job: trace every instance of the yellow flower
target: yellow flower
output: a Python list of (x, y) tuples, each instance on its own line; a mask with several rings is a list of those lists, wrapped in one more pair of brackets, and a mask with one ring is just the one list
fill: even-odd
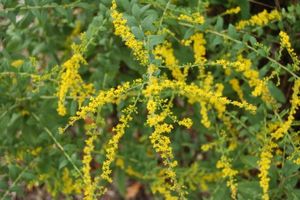
[(283, 31), (280, 31), (279, 35), (280, 37), (280, 42), (281, 48), (286, 48), (292, 59), (294, 63), (294, 68), (295, 70), (299, 70), (299, 67), (300, 63), (297, 55), (292, 47), (291, 42), (290, 44), (290, 39), (287, 33)]
[(162, 59), (166, 66), (167, 67), (171, 70), (172, 74), (173, 77), (178, 80), (184, 80), (185, 78), (184, 74), (181, 71), (178, 65), (178, 61), (174, 55), (174, 50), (173, 52), (172, 44), (169, 42), (164, 42), (163, 44), (156, 46), (154, 50), (153, 49), (153, 53), (157, 59)]
[(169, 188), (170, 187), (170, 183), (168, 183), (164, 180), (166, 180), (170, 177), (168, 177), (168, 173), (166, 173), (166, 169), (163, 169), (157, 174), (156, 179), (152, 185), (151, 184), (151, 189), (154, 194), (158, 192), (164, 196), (164, 199), (169, 200), (176, 200), (180, 199), (178, 197), (173, 195)]
[(243, 92), (239, 84), (239, 83), (238, 79), (231, 79), (229, 82), (231, 85), (233, 89), (238, 95), (241, 101), (244, 101)]
[(108, 145), (106, 148), (106, 158), (102, 166), (102, 171), (101, 178), (109, 182), (112, 182), (110, 175), (112, 171), (110, 168), (111, 163), (115, 160), (116, 154), (117, 148), (118, 150), (118, 145), (122, 137), (125, 133), (125, 129), (128, 127), (128, 123), (132, 120), (131, 114), (136, 111), (136, 107), (133, 105), (129, 105), (129, 106), (121, 112), (124, 113), (120, 116), (119, 122), (117, 126), (113, 128), (113, 130), (116, 134), (109, 140)]
[(269, 13), (265, 10), (253, 16), (248, 20), (243, 20), (239, 21), (236, 25), (236, 29), (240, 30), (248, 26), (253, 26), (257, 25), (258, 26), (262, 26), (266, 25), (271, 21), (276, 20), (280, 20), (281, 18), (281, 14), (277, 10), (273, 10)]
[(259, 76), (259, 72), (256, 70), (251, 68), (252, 63), (251, 60), (243, 58), (242, 56), (238, 56), (238, 60), (235, 62), (231, 62), (224, 60), (219, 60), (215, 62), (223, 66), (223, 68), (228, 69), (228, 67), (230, 67), (236, 71), (241, 72), (248, 81), (249, 86), (254, 88), (253, 92), (252, 90), (252, 95), (255, 96), (261, 96), (262, 99), (265, 103), (274, 104), (275, 102), (274, 98), (271, 95), (269, 90), (267, 86), (267, 80), (261, 80)]
[(228, 178), (227, 185), (230, 188), (231, 192), (231, 196), (233, 199), (237, 199), (237, 185), (235, 176), (238, 174), (238, 171), (233, 169), (232, 168), (231, 164), (231, 160), (227, 158), (227, 157), (223, 155), (219, 161), (217, 162), (216, 167), (222, 169), (222, 173), (224, 178)]
[(201, 146), (201, 150), (205, 152), (206, 152), (213, 148), (217, 145), (215, 142), (211, 142), (213, 143), (204, 144)]
[(88, 134), (87, 132), (88, 137), (85, 142), (85, 146), (83, 152), (84, 153), (82, 162), (83, 164), (83, 169), (82, 167), (83, 175), (83, 182), (85, 190), (84, 191), (84, 199), (87, 200), (93, 200), (94, 190), (95, 192), (95, 186), (93, 183), (90, 173), (91, 169), (90, 164), (92, 160), (92, 155), (91, 155), (94, 149), (94, 145), (93, 143), (96, 139), (97, 137), (98, 136), (90, 132), (90, 130), (88, 130)]
[(80, 194), (82, 187), (80, 183), (80, 182), (73, 180), (72, 176), (70, 174), (69, 170), (66, 168), (64, 168), (62, 178), (63, 186), (62, 193), (67, 194), (65, 195), (75, 194)]
[(295, 115), (297, 110), (300, 105), (299, 93), (300, 89), (300, 80), (298, 79), (299, 80), (295, 80), (292, 97), (290, 102), (291, 104), (290, 112), (289, 112), (287, 120), (273, 133), (271, 134), (273, 138), (277, 140), (281, 138), (287, 133), (291, 126), (295, 118), (294, 115)]
[(204, 101), (215, 107), (219, 112), (225, 112), (221, 110), (223, 110), (225, 105), (230, 104), (243, 108), (252, 112), (256, 112), (256, 107), (246, 102), (242, 102), (232, 101), (226, 98), (227, 97), (220, 96), (220, 94), (212, 92), (207, 92), (196, 85), (194, 83), (190, 84), (186, 84), (185, 82), (179, 81), (164, 80), (158, 81), (157, 79), (153, 79), (153, 80), (150, 85), (149, 85), (143, 90), (143, 94), (146, 96), (156, 95), (161, 93), (163, 90), (170, 89), (175, 92), (188, 98), (190, 104), (201, 101)]
[(260, 179), (260, 186), (261, 186), (263, 190), (263, 194), (262, 199), (265, 200), (269, 200), (268, 189), (269, 191), (269, 183), (270, 179), (268, 176), (268, 171), (270, 167), (271, 163), (271, 160), (273, 156), (272, 151), (273, 148), (277, 146), (275, 143), (271, 142), (270, 142), (264, 146), (261, 153), (260, 158), (261, 158), (259, 162), (258, 163), (260, 172), (258, 176)]
[(195, 12), (194, 14), (193, 12), (191, 16), (183, 14), (180, 14), (178, 18), (176, 18), (180, 21), (183, 21), (194, 24), (198, 24), (200, 25), (204, 23), (205, 21), (204, 17), (202, 15), (201, 16), (199, 12)]
[[(149, 126), (155, 128), (149, 138), (152, 145), (155, 151), (159, 154), (162, 159), (163, 165), (165, 166), (164, 173), (164, 179), (169, 181), (164, 183), (164, 189), (158, 191), (166, 197), (164, 198), (170, 198), (171, 191), (175, 191), (178, 195), (183, 197), (184, 193), (181, 187), (176, 178), (176, 174), (174, 169), (177, 165), (177, 161), (174, 158), (173, 151), (171, 146), (171, 142), (170, 138), (166, 134), (171, 132), (173, 128), (172, 124), (165, 123), (164, 121), (168, 116), (172, 116), (172, 112), (170, 109), (172, 106), (171, 100), (167, 105), (162, 105), (165, 101), (161, 101), (155, 94), (150, 95), (149, 102), (154, 100), (156, 105), (160, 105), (162, 109), (161, 113), (157, 114), (155, 109), (150, 109), (147, 116), (147, 123)], [(190, 126), (192, 121), (185, 119), (178, 123), (183, 123), (183, 125)], [(151, 80), (154, 81), (155, 79)]]
[(298, 158), (292, 162), (296, 163), (294, 164), (300, 165), (300, 157)]
[(60, 83), (59, 85), (57, 94), (58, 98), (58, 109), (57, 107), (58, 114), (64, 116), (66, 113), (66, 109), (64, 105), (66, 96), (70, 90), (70, 95), (73, 99), (77, 99), (79, 106), (80, 107), (85, 98), (93, 93), (94, 91), (92, 84), (85, 84), (80, 75), (78, 71), (80, 64), (86, 64), (86, 62), (82, 55), (79, 53), (75, 53), (73, 56), (62, 65), (62, 69), (60, 77)]
[(206, 61), (205, 54), (206, 56), (206, 47), (205, 49), (206, 39), (205, 41), (203, 33), (197, 33), (193, 35), (187, 40), (183, 40), (182, 43), (186, 45), (191, 45), (189, 44), (193, 43), (193, 48), (194, 54), (195, 64), (203, 64), (204, 61)]
[(239, 13), (241, 9), (240, 8), (239, 6), (234, 8), (228, 9), (222, 14), (224, 15), (228, 15), (235, 14)]
[(117, 9), (117, 5), (115, 0), (112, 1), (111, 11), (111, 15), (113, 19), (113, 23), (115, 30), (115, 35), (120, 36), (125, 43), (125, 45), (129, 47), (133, 52), (133, 54), (135, 57), (142, 65), (147, 66), (149, 62), (148, 57), (148, 53), (144, 48), (143, 42), (136, 40), (135, 36), (127, 25), (127, 20), (123, 18), (123, 14), (118, 12)]
[(85, 106), (82, 106), (79, 111), (77, 111), (76, 115), (70, 118), (68, 125), (73, 125), (77, 120), (81, 119), (85, 119), (89, 113), (95, 113), (99, 107), (101, 107), (106, 104), (108, 103), (112, 103), (116, 104), (126, 97), (127, 93), (130, 89), (141, 85), (141, 79), (137, 79), (132, 82), (133, 83), (126, 82), (121, 85), (117, 86), (116, 88), (112, 88), (106, 91), (100, 91), (98, 95), (95, 97), (91, 97), (90, 100), (89, 104)]
[(11, 61), (11, 66), (15, 67), (16, 68), (17, 68), (23, 65), (24, 64), (24, 60), (20, 59), (16, 60), (15, 59), (12, 63)]
[(178, 122), (178, 124), (186, 127), (186, 128), (190, 128), (193, 124), (192, 120), (189, 118), (186, 118), (182, 119), (182, 120)]

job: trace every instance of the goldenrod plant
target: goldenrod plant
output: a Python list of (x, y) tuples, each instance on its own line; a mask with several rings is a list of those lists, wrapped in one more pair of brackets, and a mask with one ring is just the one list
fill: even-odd
[(167, 0), (75, 0), (49, 0), (45, 1), (29, 0), (23, 1), (1, 0), (0, 8), (0, 199), (156, 199), (179, 200), (189, 199), (278, 200), (300, 200), (300, 98), (300, 62), (299, 58), (300, 4), (296, 1), (282, 1)]

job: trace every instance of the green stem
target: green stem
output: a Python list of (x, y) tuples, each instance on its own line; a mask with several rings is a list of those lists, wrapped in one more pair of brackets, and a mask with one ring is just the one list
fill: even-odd
[[(65, 151), (63, 147), (58, 141), (55, 137), (53, 133), (46, 127), (43, 127), (43, 128), (46, 132), (52, 139), (59, 149), (62, 151), (64, 155), (71, 164), (73, 167), (82, 178), (83, 178), (83, 176), (81, 172), (67, 152)], [(39, 117), (34, 113), (32, 113), (33, 117), (40, 123), (41, 123), (41, 121)]]

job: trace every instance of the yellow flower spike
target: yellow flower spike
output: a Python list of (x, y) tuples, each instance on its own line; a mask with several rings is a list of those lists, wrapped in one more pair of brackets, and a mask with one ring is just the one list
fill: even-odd
[(135, 79), (131, 84), (128, 82), (123, 83), (123, 84), (109, 90), (105, 91), (100, 91), (98, 95), (95, 97), (90, 98), (90, 100), (89, 104), (80, 108), (77, 112), (75, 116), (71, 117), (69, 121), (68, 126), (72, 125), (77, 121), (80, 119), (85, 119), (89, 113), (94, 113), (98, 110), (96, 109), (108, 103), (112, 103), (116, 104), (120, 102), (120, 100), (124, 99), (129, 89), (134, 87), (137, 86), (141, 85), (141, 80), (139, 79)]
[(220, 94), (216, 94), (212, 92), (207, 92), (196, 85), (192, 83), (192, 84), (189, 85), (181, 81), (161, 80), (163, 81), (154, 80), (156, 81), (151, 83), (153, 84), (147, 86), (143, 91), (143, 94), (146, 96), (157, 95), (163, 91), (163, 90), (170, 89), (177, 92), (179, 94), (184, 96), (188, 98), (190, 104), (197, 102), (202, 101), (202, 100), (208, 103), (214, 107), (219, 111), (217, 112), (224, 112), (225, 105), (230, 104), (243, 108), (252, 112), (256, 112), (256, 107), (253, 105), (246, 102), (242, 102), (232, 101), (226, 98), (227, 97), (220, 96)]
[(158, 59), (162, 60), (166, 66), (167, 67), (171, 70), (172, 74), (173, 77), (178, 80), (185, 80), (185, 76), (184, 75), (180, 69), (178, 65), (178, 61), (174, 55), (174, 50), (173, 52), (172, 44), (169, 42), (164, 42), (163, 44), (156, 46), (154, 50), (153, 49), (153, 53), (156, 57)]
[(91, 155), (94, 149), (94, 145), (93, 142), (97, 139), (97, 135), (94, 134), (90, 132), (90, 130), (89, 129), (87, 134), (88, 136), (85, 142), (85, 146), (83, 152), (84, 153), (82, 162), (83, 164), (83, 169), (82, 167), (83, 175), (83, 182), (85, 190), (84, 191), (84, 200), (93, 200), (93, 197), (95, 189), (90, 173), (91, 169), (90, 164), (92, 160), (92, 155)]
[(183, 40), (182, 43), (187, 46), (188, 46), (192, 43), (193, 43), (193, 47), (195, 64), (199, 65), (199, 77), (203, 77), (205, 76), (205, 72), (204, 65), (203, 65), (206, 60), (205, 56), (206, 54), (206, 49), (205, 44), (206, 46), (206, 41), (204, 38), (204, 37), (203, 33), (195, 33), (195, 34), (191, 36), (188, 40)]
[[(171, 198), (171, 191), (175, 191), (180, 197), (184, 198), (184, 193), (181, 187), (176, 178), (176, 174), (174, 169), (177, 165), (177, 161), (174, 160), (174, 157), (172, 147), (170, 146), (171, 142), (170, 138), (166, 134), (170, 133), (173, 129), (173, 125), (163, 122), (167, 117), (173, 115), (170, 109), (172, 105), (171, 100), (165, 107), (161, 104), (166, 102), (153, 95), (149, 97), (148, 103), (154, 101), (156, 105), (161, 105), (163, 108), (160, 114), (156, 114), (156, 109), (148, 109), (147, 122), (149, 126), (155, 129), (149, 137), (151, 143), (156, 153), (158, 153), (162, 159), (163, 163), (165, 167), (165, 175), (164, 173), (165, 180), (170, 180), (170, 183), (165, 182), (160, 184), (164, 184), (164, 188), (161, 190), (156, 190), (153, 192), (158, 192), (162, 194), (167, 198)], [(191, 126), (191, 121), (187, 119), (182, 120), (184, 121), (178, 122), (187, 126)], [(149, 87), (153, 85), (152, 84), (147, 86)]]
[(123, 14), (118, 12), (117, 9), (117, 5), (115, 0), (112, 1), (111, 12), (111, 16), (113, 19), (113, 23), (115, 30), (115, 35), (120, 36), (125, 43), (126, 46), (130, 48), (133, 52), (133, 54), (135, 57), (142, 65), (147, 66), (149, 62), (148, 56), (148, 52), (145, 50), (143, 42), (136, 39), (134, 35), (131, 31), (127, 24), (127, 20), (123, 18)]
[(86, 62), (82, 55), (79, 53), (75, 53), (73, 56), (62, 65), (62, 72), (60, 76), (60, 82), (57, 93), (58, 99), (58, 106), (57, 110), (59, 115), (64, 116), (66, 113), (66, 109), (64, 105), (66, 96), (70, 90), (70, 94), (73, 99), (77, 99), (79, 106), (80, 107), (85, 98), (93, 93), (94, 91), (92, 84), (85, 84), (78, 72), (78, 70), (80, 66), (80, 64), (86, 64)]
[(298, 79), (299, 80), (295, 80), (292, 97), (290, 102), (291, 104), (290, 112), (289, 112), (287, 120), (273, 133), (270, 135), (276, 140), (277, 140), (283, 137), (287, 133), (291, 126), (295, 118), (294, 115), (295, 115), (297, 110), (300, 105), (299, 95), (300, 87), (300, 80)]
[(208, 116), (207, 103), (205, 101), (201, 101), (200, 104), (201, 108), (200, 109), (201, 119), (201, 123), (205, 126), (203, 127), (209, 128), (211, 124)]
[(239, 6), (234, 8), (228, 9), (222, 14), (225, 15), (238, 14), (241, 10)]
[(238, 79), (232, 79), (228, 82), (231, 84), (233, 90), (237, 93), (239, 98), (240, 98), (241, 101), (245, 101), (244, 99), (243, 92), (239, 84), (239, 83)]
[(239, 171), (232, 169), (231, 160), (227, 158), (227, 157), (223, 155), (219, 161), (217, 162), (216, 167), (223, 170), (222, 171), (223, 177), (228, 179), (227, 181), (227, 185), (230, 189), (231, 191), (231, 195), (232, 199), (237, 199), (237, 187), (236, 178), (235, 178)]
[[(64, 168), (62, 176), (62, 183), (63, 187), (62, 189), (62, 193), (66, 195), (74, 194), (80, 194), (82, 190), (82, 184), (81, 186), (80, 182), (76, 181), (72, 177), (68, 169), (66, 168)], [(40, 177), (41, 181), (43, 181), (48, 180), (45, 178), (50, 178), (48, 177)], [(51, 191), (51, 190), (52, 189), (48, 190)], [(47, 176), (46, 174), (45, 176)], [(45, 180), (43, 180), (44, 178)]]
[(294, 63), (294, 70), (299, 70), (300, 62), (297, 55), (292, 47), (291, 42), (290, 44), (290, 39), (287, 33), (283, 31), (280, 31), (279, 35), (280, 37), (280, 44), (281, 48), (286, 48)]
[(269, 200), (268, 189), (269, 191), (269, 183), (270, 179), (268, 176), (268, 171), (270, 167), (271, 163), (271, 160), (273, 156), (272, 151), (273, 148), (277, 146), (275, 143), (271, 142), (270, 142), (264, 146), (260, 155), (260, 159), (258, 163), (260, 172), (258, 176), (260, 179), (260, 185), (263, 190), (262, 200)]
[(236, 29), (239, 30), (243, 29), (248, 26), (264, 26), (271, 22), (272, 21), (279, 20), (281, 19), (281, 15), (279, 11), (275, 10), (273, 10), (269, 13), (265, 10), (255, 15), (254, 15), (248, 20), (243, 20), (239, 21), (236, 25)]
[(222, 59), (216, 61), (216, 64), (222, 65), (225, 70), (229, 68), (229, 67), (233, 69), (238, 72), (242, 73), (247, 80), (250, 87), (254, 88), (253, 92), (252, 90), (252, 95), (255, 96), (261, 96), (262, 99), (265, 103), (274, 104), (276, 103), (269, 90), (267, 86), (267, 80), (261, 80), (259, 76), (259, 72), (256, 70), (251, 68), (252, 63), (251, 60), (243, 58), (242, 56), (238, 56), (238, 60), (234, 62), (230, 62)]
[(198, 24), (200, 25), (204, 23), (205, 22), (205, 18), (201, 15), (200, 14), (199, 12), (195, 12), (194, 14), (193, 12), (191, 16), (183, 14), (180, 14), (178, 18), (176, 18), (180, 21), (188, 22), (189, 23), (194, 24)]
[(189, 118), (185, 118), (178, 122), (179, 125), (184, 126), (187, 128), (191, 128), (191, 127), (193, 124), (192, 120)]
[(136, 108), (135, 105), (129, 105), (128, 107), (123, 110), (117, 126), (113, 128), (113, 130), (116, 134), (110, 139), (106, 148), (106, 154), (105, 156), (106, 158), (102, 166), (102, 171), (101, 178), (111, 183), (112, 181), (110, 175), (112, 171), (110, 168), (111, 163), (115, 160), (116, 156), (116, 152), (118, 148), (118, 145), (121, 139), (125, 133), (125, 129), (128, 127), (128, 123), (132, 120), (131, 113), (136, 112)]

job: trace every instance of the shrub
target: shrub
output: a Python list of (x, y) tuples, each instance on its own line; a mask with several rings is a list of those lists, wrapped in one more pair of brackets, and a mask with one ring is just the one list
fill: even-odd
[(108, 198), (149, 199), (296, 199), (300, 197), (299, 179), (300, 151), (299, 128), (299, 98), (300, 82), (298, 50), (300, 5), (287, 1), (275, 5), (254, 1), (198, 1), (154, 0), (54, 1), (17, 1), (5, 0), (0, 4), (1, 18), (0, 126), (1, 134), (0, 194), (2, 199), (36, 197), (41, 190), (43, 198), (90, 199)]

